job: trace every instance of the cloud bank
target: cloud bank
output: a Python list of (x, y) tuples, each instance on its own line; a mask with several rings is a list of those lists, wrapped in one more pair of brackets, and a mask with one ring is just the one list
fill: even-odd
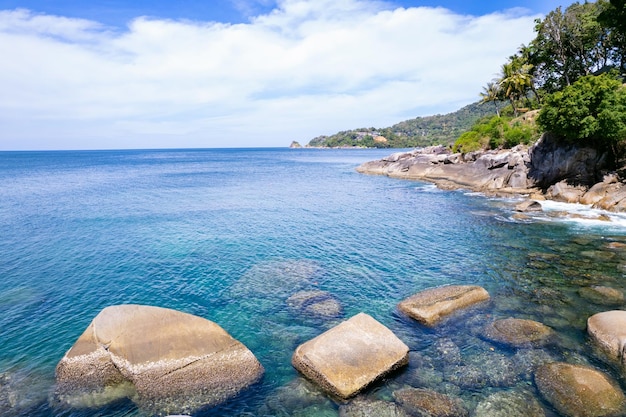
[(284, 0), (270, 13), (254, 17), (246, 24), (160, 20), (138, 17), (122, 29), (105, 27), (97, 22), (40, 14), (27, 10), (0, 10), (0, 98), (0, 149), (69, 149), (189, 147), (284, 146), (294, 139), (305, 143), (314, 136), (364, 126), (384, 127), (408, 118), (454, 110), (477, 99), (482, 86), (494, 76), (505, 59), (533, 37), (534, 16), (516, 9), (482, 16), (462, 16), (441, 8), (391, 8), (385, 3), (360, 0)]

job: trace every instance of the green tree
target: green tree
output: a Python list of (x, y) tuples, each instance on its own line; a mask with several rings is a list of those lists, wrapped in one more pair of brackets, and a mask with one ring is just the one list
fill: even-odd
[(528, 91), (533, 87), (533, 78), (532, 73), (533, 65), (529, 64), (519, 55), (510, 56), (509, 62), (503, 64), (501, 78), (499, 84), (505, 97), (511, 102), (515, 116), (518, 116), (518, 108), (517, 104), (520, 99), (527, 96)]
[(541, 128), (554, 134), (566, 142), (610, 151), (614, 157), (619, 156), (621, 147), (626, 139), (626, 88), (616, 79), (614, 74), (603, 74), (599, 76), (584, 76), (571, 85), (546, 97), (541, 111), (538, 117), (537, 122)]
[(598, 17), (598, 22), (608, 30), (608, 43), (610, 47), (610, 56), (620, 69), (620, 72), (623, 77), (626, 73), (626, 0), (610, 0), (610, 3), (601, 12)]
[(500, 98), (500, 91), (501, 91), (499, 83), (496, 81), (491, 81), (486, 84), (483, 88), (483, 92), (480, 93), (481, 98), (480, 103), (482, 104), (492, 102), (494, 103), (495, 108), (497, 116), (500, 117), (500, 113), (498, 105), (498, 102)]
[(572, 84), (580, 77), (598, 72), (610, 63), (611, 51), (608, 28), (600, 23), (599, 17), (609, 6), (608, 0), (598, 0), (593, 3), (575, 3), (571, 5), (564, 11), (559, 7), (547, 15), (545, 19), (537, 21), (535, 29), (537, 36), (531, 43), (534, 53), (531, 58), (530, 63), (536, 66), (536, 75), (540, 81), (540, 85), (549, 92), (557, 91)]

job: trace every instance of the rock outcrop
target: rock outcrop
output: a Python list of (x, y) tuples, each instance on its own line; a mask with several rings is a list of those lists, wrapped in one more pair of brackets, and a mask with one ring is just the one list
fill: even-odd
[(431, 326), (435, 325), (447, 316), (455, 312), (482, 302), (489, 300), (490, 296), (486, 290), (480, 286), (464, 285), (447, 285), (428, 289), (415, 294), (405, 299), (398, 304), (398, 309), (405, 314), (427, 326)]
[(598, 417), (621, 416), (625, 413), (626, 398), (617, 383), (608, 376), (592, 368), (564, 363), (557, 362), (540, 366), (535, 373), (535, 382), (542, 396), (563, 415), (569, 417)]
[(560, 201), (590, 204), (595, 208), (618, 212), (626, 211), (626, 184), (616, 174), (605, 174), (606, 156), (593, 149), (558, 143), (547, 134), (530, 147), (520, 145), (508, 150), (498, 150), (460, 154), (441, 146), (430, 147), (410, 152), (396, 153), (377, 161), (366, 162), (357, 168), (358, 172), (369, 174), (385, 175), (396, 178), (430, 181), (445, 189), (463, 188), (486, 193), (533, 194)]
[(260, 379), (264, 370), (251, 351), (216, 324), (203, 318), (169, 309), (139, 305), (118, 305), (105, 308), (99, 313), (58, 364), (56, 369), (57, 385), (56, 396), (61, 403), (73, 406), (87, 406), (100, 405), (119, 398), (129, 397), (141, 407), (153, 413), (189, 413), (201, 407), (219, 404), (238, 394), (242, 390)]
[(595, 314), (587, 320), (587, 330), (590, 338), (601, 354), (610, 362), (617, 364), (626, 374), (626, 311), (620, 310), (615, 310)]
[(407, 364), (409, 348), (387, 328), (367, 314), (361, 313), (297, 347), (292, 357), (292, 364), (299, 371), (331, 394), (341, 398), (348, 398), (354, 395), (382, 376)]

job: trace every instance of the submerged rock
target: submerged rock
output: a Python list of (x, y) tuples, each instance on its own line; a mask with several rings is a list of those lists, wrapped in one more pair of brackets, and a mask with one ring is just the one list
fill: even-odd
[(379, 400), (374, 401), (370, 400), (358, 398), (346, 405), (342, 405), (339, 409), (339, 417), (409, 417), (399, 406), (391, 402)]
[(530, 320), (511, 318), (496, 320), (485, 327), (483, 337), (490, 341), (514, 347), (535, 347), (544, 345), (555, 335), (554, 331), (549, 327), (539, 322)]
[(319, 290), (311, 290), (307, 291), (301, 291), (294, 294), (287, 299), (287, 304), (292, 311), (296, 314), (322, 320), (325, 320), (337, 317), (342, 314), (342, 307), (338, 300), (333, 295), (328, 292)]
[(596, 304), (602, 305), (613, 306), (624, 304), (625, 300), (623, 292), (614, 288), (603, 286), (591, 286), (579, 289), (579, 293), (581, 297)]
[(587, 331), (593, 343), (598, 349), (610, 362), (618, 364), (621, 368), (622, 372), (626, 373), (626, 358), (624, 354), (626, 350), (626, 311), (620, 310), (615, 310), (596, 314), (590, 317), (587, 322)]
[(561, 413), (568, 417), (590, 417), (621, 416), (625, 412), (626, 398), (617, 383), (608, 376), (590, 367), (570, 364), (559, 362), (544, 365), (538, 368), (535, 374), (535, 382), (542, 396)]
[(387, 328), (368, 315), (361, 313), (297, 347), (292, 357), (292, 364), (296, 369), (330, 393), (341, 398), (348, 398), (356, 394), (377, 379), (386, 374), (407, 364), (409, 348)]
[(528, 392), (517, 390), (511, 391), (500, 391), (493, 394), (480, 402), (477, 406), (474, 413), (474, 417), (545, 417), (545, 412), (533, 395)]
[(422, 291), (400, 302), (398, 305), (399, 310), (421, 323), (428, 326), (433, 326), (447, 316), (455, 312), (482, 302), (489, 300), (489, 294), (485, 289), (479, 286), (465, 285), (449, 285), (445, 286), (432, 288)]
[(465, 417), (469, 416), (468, 411), (460, 398), (456, 398), (430, 390), (414, 388), (404, 388), (392, 393), (395, 399), (407, 413), (413, 416), (426, 417)]
[(57, 386), (56, 395), (62, 404), (73, 406), (94, 406), (128, 396), (141, 407), (153, 413), (189, 413), (201, 407), (219, 404), (238, 394), (242, 390), (260, 379), (264, 370), (252, 353), (241, 343), (233, 338), (217, 324), (196, 316), (169, 309), (139, 305), (118, 305), (103, 309), (60, 361), (56, 369)]

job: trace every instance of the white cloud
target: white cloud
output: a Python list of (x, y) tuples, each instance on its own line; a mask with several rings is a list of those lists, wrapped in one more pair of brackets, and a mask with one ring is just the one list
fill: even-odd
[(24, 10), (0, 11), (0, 125), (0, 148), (72, 148), (192, 146), (284, 146), (294, 139), (305, 142), (314, 136), (362, 126), (383, 127), (411, 117), (453, 110), (476, 99), (482, 85), (493, 77), (508, 55), (532, 39), (534, 17), (514, 11), (475, 17), (461, 16), (441, 8), (387, 9), (384, 3), (359, 0), (284, 0), (270, 13), (254, 18), (247, 24), (205, 23), (137, 18), (123, 31), (109, 29), (96, 22), (37, 14)]

